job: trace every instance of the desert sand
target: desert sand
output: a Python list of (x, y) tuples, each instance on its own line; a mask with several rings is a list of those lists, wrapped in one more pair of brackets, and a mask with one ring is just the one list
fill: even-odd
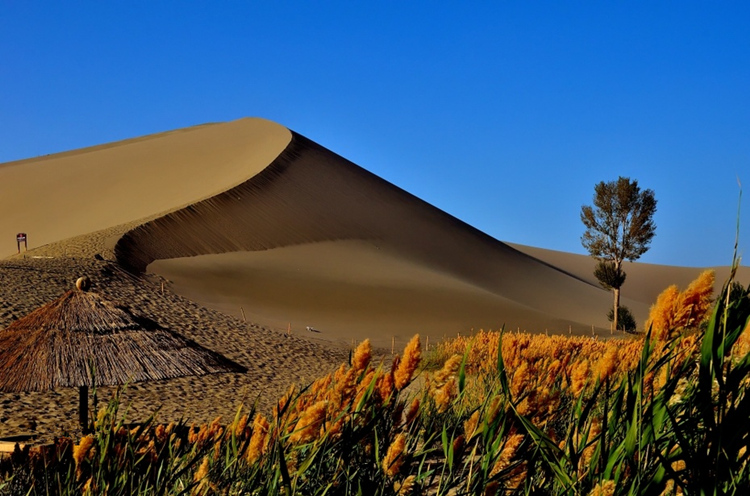
[[(300, 384), (328, 371), (345, 359), (352, 343), (368, 338), (386, 355), (418, 332), (432, 343), (442, 338), (483, 328), (611, 336), (606, 316), (612, 297), (595, 283), (591, 258), (500, 242), (283, 126), (261, 119), (243, 119), (227, 123), (210, 124), (0, 165), (0, 257), (7, 258), (0, 263), (0, 328), (67, 291), (79, 275), (89, 275), (101, 293), (247, 367), (249, 372), (131, 385), (128, 395), (135, 418), (149, 414), (160, 405), (162, 418), (208, 421), (218, 414), (230, 417), (242, 399), (267, 409), (289, 384)], [(45, 438), (62, 429), (74, 429), (75, 390), (42, 393), (0, 394), (0, 437), (30, 429)], [(701, 269), (635, 264), (628, 265), (622, 303), (631, 309), (641, 324), (657, 294), (669, 284), (686, 285)], [(15, 233), (27, 232), (30, 251), (16, 255)]]

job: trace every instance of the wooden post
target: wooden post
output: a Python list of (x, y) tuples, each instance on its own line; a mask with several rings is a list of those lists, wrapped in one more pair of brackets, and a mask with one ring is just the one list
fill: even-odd
[(288, 323), (287, 335), (291, 335), (291, 323)]
[(429, 351), (429, 336), (430, 335), (426, 336), (426, 340), (425, 351)]
[(569, 325), (569, 335), (572, 335), (572, 327), (573, 326)]
[(246, 322), (246, 319), (244, 310), (242, 306), (240, 308), (242, 316), (243, 322)]
[(395, 336), (392, 336), (392, 348), (391, 352), (393, 356), (395, 353)]
[(164, 281), (161, 281), (161, 292), (163, 295), (164, 291)]
[(82, 431), (84, 435), (89, 433), (88, 418), (88, 386), (79, 386), (79, 421)]
[(592, 336), (595, 336), (595, 333), (594, 326), (592, 323)]

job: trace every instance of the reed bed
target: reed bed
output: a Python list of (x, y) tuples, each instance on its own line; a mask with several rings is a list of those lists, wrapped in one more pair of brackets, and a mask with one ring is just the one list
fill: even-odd
[(59, 439), (54, 446), (30, 452), (19, 451), (0, 465), (0, 494), (160, 494), (449, 495), (562, 494), (566, 495), (685, 494), (750, 494), (749, 444), (750, 440), (749, 349), (750, 293), (739, 285), (729, 283), (710, 306), (701, 298), (672, 298), (674, 315), (685, 315), (683, 305), (695, 305), (682, 322), (665, 331), (652, 326), (652, 331), (636, 339), (603, 341), (585, 338), (486, 332), (441, 343), (427, 361), (441, 365), (424, 370), (419, 336), (413, 338), (400, 356), (387, 366), (373, 361), (369, 341), (362, 342), (341, 367), (300, 390), (291, 388), (268, 414), (240, 407), (234, 418), (200, 426), (158, 423), (155, 416), (140, 425), (129, 425), (116, 397), (96, 418), (94, 433), (79, 440)]

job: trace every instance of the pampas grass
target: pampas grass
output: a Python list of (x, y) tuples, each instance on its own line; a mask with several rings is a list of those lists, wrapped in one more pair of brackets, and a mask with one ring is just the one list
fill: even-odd
[[(155, 417), (141, 424), (129, 425), (116, 398), (98, 414), (93, 434), (76, 441), (62, 439), (53, 447), (18, 454), (0, 464), (0, 494), (267, 494), (342, 495), (575, 494), (590, 495), (651, 494), (747, 494), (750, 490), (749, 443), (750, 419), (750, 354), (742, 351), (750, 321), (750, 296), (744, 288), (726, 285), (702, 330), (672, 330), (624, 340), (599, 341), (588, 338), (481, 332), (439, 344), (427, 359), (441, 366), (420, 372), (421, 349), (416, 336), (391, 366), (373, 362), (369, 342), (358, 345), (349, 363), (300, 390), (291, 388), (269, 416), (239, 407), (234, 419), (226, 424), (219, 418), (206, 425), (160, 424)], [(424, 375), (423, 387), (409, 387), (417, 373)]]

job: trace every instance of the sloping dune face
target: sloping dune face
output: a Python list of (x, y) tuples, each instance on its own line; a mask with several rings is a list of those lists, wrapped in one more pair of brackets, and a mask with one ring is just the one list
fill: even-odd
[(474, 328), (507, 326), (531, 330), (590, 332), (592, 326), (607, 328), (605, 315), (611, 296), (594, 285), (566, 274), (486, 235), (301, 136), (293, 133), (291, 143), (270, 165), (246, 181), (222, 193), (139, 226), (121, 238), (115, 249), (119, 262), (137, 272), (147, 268), (174, 281), (176, 290), (209, 305), (239, 315), (241, 306), (251, 318), (267, 324), (318, 327), (324, 337), (346, 340), (368, 336), (381, 344), (417, 331), (438, 336)]
[[(715, 273), (714, 293), (718, 294), (730, 275), (730, 266), (708, 267), (686, 267), (624, 262), (624, 270), (627, 276), (626, 281), (622, 289), (622, 295), (630, 300), (635, 300), (647, 305), (653, 304), (661, 292), (665, 290), (668, 285), (674, 284), (683, 290), (703, 271), (711, 268)], [(515, 244), (511, 244), (514, 248), (594, 285), (599, 284), (594, 275), (596, 261), (589, 256), (569, 253)], [(734, 279), (744, 284), (750, 279), (750, 268), (743, 266), (739, 266)], [(728, 256), (727, 261), (731, 263), (731, 254), (728, 249)]]
[[(243, 119), (227, 123), (205, 125), (59, 154), (0, 165), (0, 257), (16, 253), (15, 233), (27, 232), (30, 248), (63, 244), (67, 251), (47, 250), (54, 255), (75, 255), (84, 244), (108, 235), (119, 263), (135, 272), (152, 271), (172, 281), (175, 290), (203, 304), (279, 329), (314, 327), (322, 332), (309, 336), (344, 341), (369, 337), (382, 346), (407, 339), (414, 333), (439, 337), (473, 329), (506, 327), (539, 331), (589, 333), (593, 327), (606, 334), (610, 296), (585, 277), (561, 270), (490, 237), (288, 129), (263, 119)], [(645, 318), (647, 303), (624, 300), (638, 318)]]
[(0, 256), (5, 257), (17, 253), (16, 234), (22, 231), (28, 235), (29, 248), (35, 247), (150, 217), (194, 203), (231, 188), (253, 176), (267, 166), (289, 143), (292, 135), (285, 127), (262, 119), (243, 119), (227, 123), (204, 125), (105, 145), (0, 165)]

